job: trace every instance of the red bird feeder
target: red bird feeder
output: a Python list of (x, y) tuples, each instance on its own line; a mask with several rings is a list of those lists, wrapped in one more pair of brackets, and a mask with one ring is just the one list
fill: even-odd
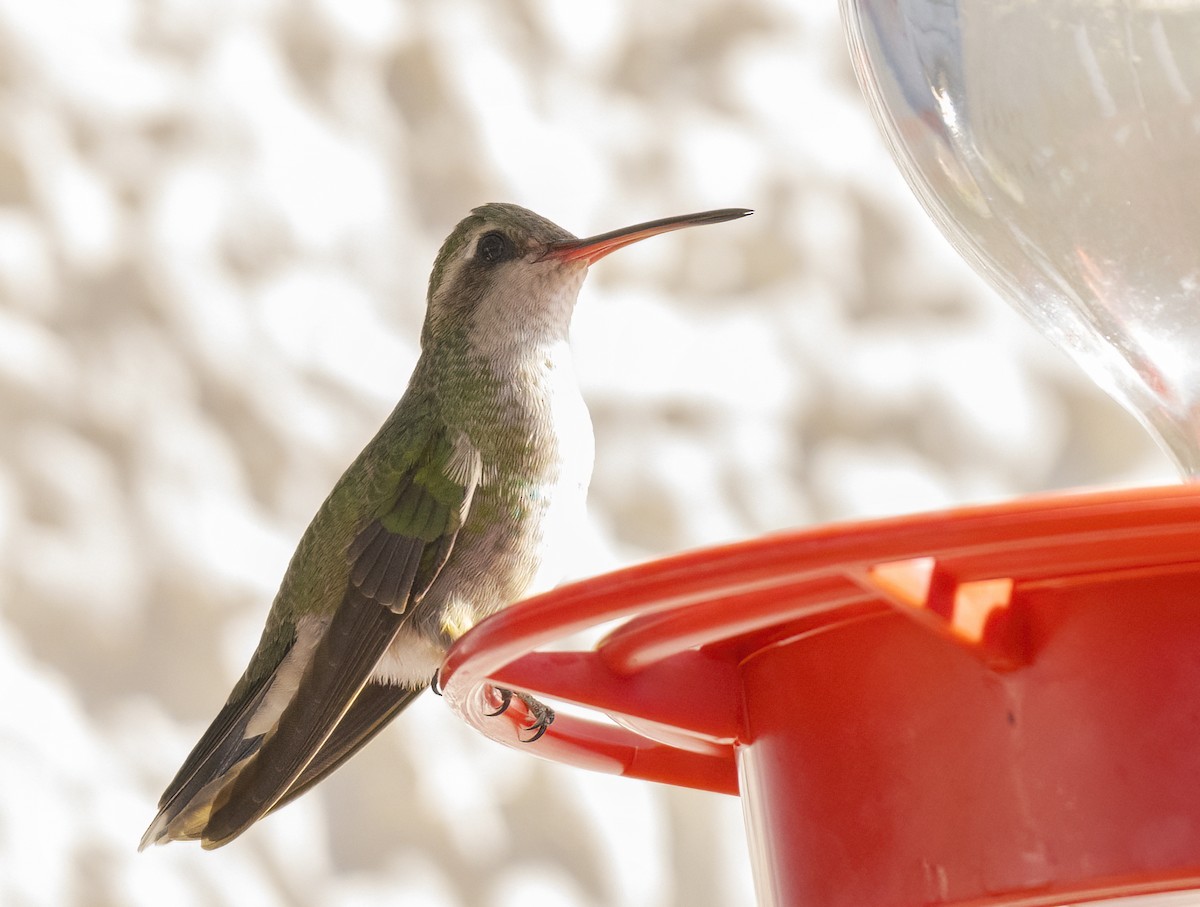
[[(526, 751), (580, 767), (742, 796), (760, 904), (835, 907), (942, 905), (1050, 905), (1200, 887), (1200, 488), (1187, 486), (1053, 497), (788, 533), (673, 557), (580, 582), (516, 605), (479, 625), (453, 648), (441, 673), (449, 703), (482, 733)], [(543, 739), (520, 744), (522, 714), (515, 704), (508, 720), (486, 717), (496, 706), (491, 684), (593, 709), (610, 720), (560, 716)], [(580, 631), (624, 618), (592, 651), (540, 651)]]

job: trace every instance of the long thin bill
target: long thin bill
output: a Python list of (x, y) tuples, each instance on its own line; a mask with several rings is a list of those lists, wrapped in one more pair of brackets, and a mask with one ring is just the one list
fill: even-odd
[(563, 261), (585, 260), (589, 265), (616, 250), (649, 237), (687, 227), (719, 223), (743, 217), (753, 213), (752, 209), (729, 208), (671, 217), (647, 222), (586, 238), (569, 240), (550, 244), (541, 259), (553, 258)]

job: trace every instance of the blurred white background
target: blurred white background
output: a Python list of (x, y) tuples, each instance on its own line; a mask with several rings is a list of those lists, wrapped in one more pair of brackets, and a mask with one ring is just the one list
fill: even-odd
[(575, 323), (577, 363), (598, 433), (591, 536), (579, 546), (578, 575), (671, 552), (794, 526), (1003, 498), (1071, 486), (1174, 482), (1174, 471), (1141, 430), (983, 286), (927, 222), (886, 155), (850, 72), (834, 2), (483, 0), (0, 0), (0, 690), (0, 903), (7, 905), (468, 905), (727, 905), (753, 898), (737, 800), (575, 772), (503, 749), (461, 726), (440, 701), (427, 696), (327, 783), (218, 853), (178, 844), (140, 855), (134, 849), (158, 796), (241, 672), (293, 546), (325, 492), (395, 403), (414, 361), (429, 266), (442, 237), (473, 205), (492, 200), (523, 203), (582, 235), (650, 218), (726, 205), (757, 208), (750, 220), (661, 237), (603, 261), (588, 280)]

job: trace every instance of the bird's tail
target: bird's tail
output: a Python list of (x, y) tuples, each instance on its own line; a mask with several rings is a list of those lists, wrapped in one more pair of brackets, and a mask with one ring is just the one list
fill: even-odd
[[(237, 778), (251, 763), (261, 748), (265, 735), (245, 736), (263, 697), (262, 691), (257, 691), (231, 716), (224, 709), (197, 746), (161, 799), (159, 812), (141, 840), (139, 849), (176, 840), (201, 840), (206, 848), (216, 847), (231, 838), (209, 841), (206, 834), (210, 819), (223, 794), (232, 789)], [(290, 802), (326, 777), (376, 735), (386, 724), (415, 699), (424, 688), (409, 689), (388, 684), (369, 683), (357, 696), (345, 714), (298, 777), (264, 815)]]

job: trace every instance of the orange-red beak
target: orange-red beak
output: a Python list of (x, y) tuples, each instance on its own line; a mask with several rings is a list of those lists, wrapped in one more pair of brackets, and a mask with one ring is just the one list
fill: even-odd
[(587, 238), (562, 241), (550, 244), (540, 259), (552, 258), (567, 262), (583, 259), (589, 265), (612, 252), (643, 239), (663, 233), (687, 227), (718, 223), (747, 216), (753, 213), (752, 209), (730, 208), (654, 220)]

